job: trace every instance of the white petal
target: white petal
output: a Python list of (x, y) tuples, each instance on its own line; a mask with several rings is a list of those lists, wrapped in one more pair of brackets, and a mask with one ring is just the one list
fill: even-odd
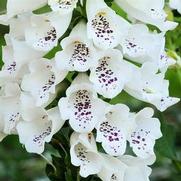
[(128, 63), (122, 59), (122, 55), (120, 51), (119, 51), (115, 49), (111, 50), (108, 50), (104, 52), (99, 56), (98, 61), (98, 65), (95, 66), (91, 69), (90, 80), (94, 85), (95, 90), (100, 94), (107, 98), (112, 98), (118, 95), (122, 90), (126, 82), (128, 82), (132, 74), (132, 73), (131, 69)]
[(163, 71), (166, 72), (169, 66), (174, 65), (176, 62), (173, 58), (169, 57), (166, 52), (162, 52), (160, 56), (159, 63), (159, 68), (163, 73)]
[(178, 102), (179, 100), (178, 98), (170, 97), (169, 96), (169, 81), (164, 79), (165, 73), (164, 71), (157, 74), (158, 70), (158, 65), (153, 63), (152, 63), (147, 62), (143, 64), (141, 68), (135, 67), (137, 66), (132, 65), (133, 73), (132, 79), (127, 83), (126, 82), (125, 90), (131, 95), (138, 99), (152, 104), (155, 105), (158, 110), (163, 111), (167, 109), (170, 106)]
[(100, 155), (103, 157), (103, 167), (101, 171), (101, 172), (98, 173), (98, 178), (99, 176), (102, 180), (107, 181), (120, 181), (124, 180), (124, 176), (126, 168), (126, 165), (119, 160), (114, 157), (109, 156), (105, 154)]
[[(95, 45), (100, 48), (103, 49), (113, 48), (117, 46), (120, 40), (122, 34), (124, 34), (127, 29), (129, 25), (129, 23), (119, 16), (110, 8), (109, 8), (103, 0), (97, 0), (93, 2), (92, 0), (88, 0), (86, 4), (87, 13), (88, 17), (88, 26), (87, 24), (88, 30), (88, 37), (92, 39)], [(119, 28), (122, 27), (122, 29)]]
[[(76, 166), (80, 166), (80, 174), (82, 177), (86, 177), (90, 175), (98, 173), (101, 169), (102, 165), (101, 160), (102, 160), (96, 150), (94, 150), (95, 141), (92, 134), (86, 135), (88, 136), (84, 135), (82, 136), (76, 133), (73, 133), (71, 137), (71, 150), (70, 148), (71, 160), (72, 164)], [(88, 142), (91, 144), (83, 144)], [(92, 149), (91, 147), (92, 144)], [(85, 139), (82, 139), (83, 138)], [(87, 146), (89, 147), (86, 147)]]
[(87, 35), (86, 23), (81, 21), (74, 27), (70, 35), (66, 38), (62, 40), (61, 45), (63, 49), (62, 51), (57, 53), (55, 58), (57, 65), (60, 70), (65, 69), (69, 70), (70, 71), (78, 71), (82, 72), (86, 71), (96, 63), (95, 60), (96, 60), (95, 56), (96, 54), (95, 50), (91, 41), (86, 37)]
[(101, 121), (101, 122), (97, 127), (97, 136), (96, 140), (99, 142), (102, 142), (102, 145), (104, 149), (109, 155), (118, 156), (124, 154), (124, 153), (126, 149), (126, 141), (127, 137), (135, 126), (134, 121), (131, 116), (129, 112), (129, 108), (127, 106), (120, 104), (113, 106), (109, 106), (106, 111), (106, 119)]
[(30, 71), (30, 74), (25, 75), (22, 82), (21, 86), (24, 91), (31, 92), (31, 93), (36, 99), (36, 104), (39, 106), (44, 104), (48, 102), (50, 97), (50, 94), (55, 94), (55, 86), (60, 82), (58, 81), (62, 81), (66, 75), (66, 72), (61, 72), (61, 74), (57, 75), (55, 74), (53, 66), (53, 61), (49, 61), (45, 59), (39, 59), (41, 60), (36, 60), (30, 63), (29, 67)]
[(136, 19), (145, 23), (151, 24), (156, 26), (162, 31), (166, 31), (174, 29), (177, 25), (177, 23), (165, 20), (167, 15), (163, 10), (164, 6), (164, 0), (123, 0), (116, 0), (116, 3), (125, 11), (131, 16)]
[(34, 59), (38, 58), (43, 56), (42, 52), (36, 52), (29, 47), (24, 41), (20, 41), (13, 38), (9, 35), (6, 35), (7, 44), (9, 44), (7, 46), (3, 47), (3, 57), (4, 65), (0, 74), (0, 84), (2, 84), (6, 83), (5, 80), (7, 80), (19, 83), (24, 75), (28, 72), (27, 63), (28, 63)]
[[(60, 99), (59, 104), (59, 108), (61, 113), (64, 118), (68, 118), (71, 126), (76, 132), (79, 132), (84, 133), (92, 131), (97, 123), (99, 119), (99, 118), (104, 116), (104, 112), (105, 104), (102, 100), (98, 99), (97, 96), (93, 90), (92, 87), (91, 83), (88, 81), (88, 77), (84, 74), (80, 74), (72, 83), (72, 85), (66, 90), (67, 97), (65, 98)], [(65, 113), (64, 110), (64, 106), (65, 108)]]
[(48, 0), (48, 3), (53, 11), (59, 12), (61, 14), (67, 14), (73, 11), (74, 7), (75, 8), (78, 1), (79, 0), (59, 0), (61, 1), (55, 0)]
[(136, 176), (136, 180), (137, 179), (140, 181), (149, 181), (149, 177), (151, 173), (151, 168), (148, 167), (144, 161), (145, 160), (139, 159), (139, 158), (126, 155), (120, 158), (120, 160), (128, 166), (126, 170), (125, 169), (124, 181), (130, 181), (135, 180), (135, 176)]
[(163, 50), (164, 49), (165, 41), (164, 33), (160, 33), (160, 34), (153, 32), (155, 33), (150, 32), (146, 25), (140, 24), (136, 24), (132, 25), (127, 33), (123, 38), (120, 43), (120, 44), (122, 47), (123, 53), (125, 56), (133, 61), (140, 63), (143, 63), (147, 61), (151, 61), (153, 62), (158, 61), (160, 54)]
[(147, 158), (154, 154), (154, 150), (153, 150), (155, 142), (155, 140), (160, 138), (162, 136), (160, 128), (160, 123), (158, 119), (156, 118), (152, 118), (153, 114), (153, 110), (150, 108), (145, 108), (137, 114), (136, 119), (135, 117), (137, 126), (136, 128), (132, 133), (129, 139), (130, 145), (133, 149), (134, 153), (138, 156), (142, 158)]
[(7, 13), (9, 17), (15, 16), (15, 15), (26, 12), (35, 10), (41, 7), (46, 4), (47, 0), (38, 0), (40, 1), (34, 0), (20, 0), (22, 1), (18, 0), (19, 1), (15, 0), (8, 0), (7, 3)]
[(173, 9), (177, 9), (177, 10), (181, 15), (181, 1), (179, 0), (170, 0), (169, 3), (170, 7)]
[(51, 141), (52, 136), (63, 126), (64, 122), (61, 118), (59, 114), (58, 108), (54, 108), (46, 112), (43, 108), (41, 117), (39, 114), (39, 118), (35, 120), (27, 122), (28, 121), (20, 121), (22, 122), (18, 123), (17, 128), (19, 136), (20, 142), (25, 145), (26, 150), (31, 153), (36, 153), (41, 154), (44, 150), (44, 146), (46, 141), (47, 142)]
[(32, 25), (28, 28), (26, 29), (25, 33), (25, 37), (28, 44), (34, 48), (41, 51), (45, 51), (45, 52), (50, 50), (57, 45), (58, 39), (64, 34), (68, 27), (71, 20), (71, 14), (65, 15), (67, 16), (56, 15), (53, 13), (48, 13), (50, 14), (40, 15), (33, 15), (32, 18)]
[(153, 99), (155, 98), (152, 99), (153, 103), (157, 108), (159, 110), (163, 112), (164, 111), (168, 108), (176, 104), (180, 101), (180, 98), (173, 97), (167, 96), (162, 96), (161, 98), (160, 96), (157, 100), (157, 98)]
[(16, 126), (20, 119), (20, 99), (19, 101), (20, 90), (19, 85), (18, 85), (14, 83), (7, 83), (3, 90), (4, 94), (0, 97), (0, 104), (2, 105), (4, 105), (0, 107), (0, 112), (1, 126), (1, 130), (3, 134), (15, 134), (16, 132)]

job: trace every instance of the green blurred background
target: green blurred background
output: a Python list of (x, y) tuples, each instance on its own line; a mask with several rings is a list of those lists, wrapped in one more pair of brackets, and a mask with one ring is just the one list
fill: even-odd
[[(155, 115), (161, 120), (162, 126), (162, 131), (164, 136), (157, 142), (155, 149), (157, 157), (157, 162), (153, 166), (153, 173), (151, 177), (151, 181), (181, 181), (181, 103), (176, 104), (178, 105), (173, 106), (165, 111), (164, 113), (160, 113), (155, 110)], [(0, 181), (44, 181), (48, 180), (45, 173), (46, 160), (42, 157), (38, 155), (34, 154), (30, 154), (26, 152), (24, 148), (19, 143), (17, 136), (7, 136), (0, 144)], [(166, 79), (170, 80), (170, 92), (171, 96), (181, 97), (181, 68), (177, 65), (169, 69), (166, 75)], [(171, 31), (166, 34), (167, 43), (166, 45), (167, 49), (173, 57), (175, 52), (181, 57), (181, 24), (173, 31)], [(123, 92), (118, 96), (111, 101), (112, 104), (119, 103), (124, 103), (128, 105), (132, 111), (138, 111), (142, 108), (146, 106), (151, 106), (135, 99), (129, 96)], [(2, 54), (1, 49), (3, 45), (5, 45), (4, 39), (3, 37), (5, 33), (8, 33), (8, 27), (0, 25), (0, 66), (2, 66)], [(171, 12), (168, 8), (169, 18), (181, 23), (181, 18), (179, 14), (175, 11)], [(0, 14), (4, 13), (6, 0), (0, 0)], [(50, 145), (46, 149), (45, 156), (49, 158), (52, 149)]]

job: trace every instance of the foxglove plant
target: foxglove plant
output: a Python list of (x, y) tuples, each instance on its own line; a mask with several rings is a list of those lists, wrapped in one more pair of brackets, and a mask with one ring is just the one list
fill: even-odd
[[(162, 136), (159, 119), (155, 117), (153, 108), (149, 107), (144, 108), (138, 112), (133, 112), (124, 104), (113, 104), (112, 100), (124, 91), (135, 98), (153, 105), (160, 111), (164, 111), (169, 107), (179, 102), (179, 98), (169, 96), (169, 81), (165, 79), (165, 74), (168, 68), (177, 62), (167, 54), (165, 46), (165, 31), (175, 29), (177, 23), (166, 20), (167, 15), (163, 8), (165, 4), (163, 0), (115, 0), (115, 2), (104, 0), (30, 0), (23, 1), (15, 0), (7, 0), (7, 13), (0, 16), (0, 23), (10, 26), (10, 31), (5, 36), (6, 44), (3, 48), (3, 66), (0, 72), (0, 104), (4, 105), (0, 109), (0, 140), (11, 134), (18, 134), (20, 142), (28, 152), (42, 154), (45, 149), (45, 143), (50, 142), (60, 153), (65, 164), (53, 171), (54, 176), (50, 179), (73, 180), (80, 180), (79, 175), (85, 178), (95, 175), (104, 181), (133, 181), (137, 175), (139, 181), (148, 181), (152, 170), (149, 166), (153, 164), (155, 160), (154, 148), (156, 140)], [(110, 4), (118, 5), (127, 13), (127, 17), (118, 15), (119, 14)], [(62, 179), (57, 176), (58, 170), (64, 167), (68, 168)], [(172, 0), (169, 5), (175, 9), (180, 1)], [(151, 29), (148, 24), (154, 25)], [(76, 176), (77, 172), (76, 167), (80, 167)], [(65, 141), (60, 141), (63, 136)], [(40, 11), (44, 7), (45, 11)]]

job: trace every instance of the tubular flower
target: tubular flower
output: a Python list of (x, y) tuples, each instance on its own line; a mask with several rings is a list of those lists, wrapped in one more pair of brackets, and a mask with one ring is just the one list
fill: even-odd
[(123, 55), (129, 59), (136, 62), (141, 63), (143, 63), (147, 61), (154, 62), (157, 64), (159, 59), (160, 55), (164, 49), (165, 44), (165, 40), (164, 33), (162, 33), (150, 32), (147, 26), (143, 24), (135, 24), (131, 26), (128, 31), (125, 35), (120, 42), (121, 48), (122, 46)]
[(177, 23), (169, 21), (166, 20), (167, 15), (165, 11), (163, 10), (164, 6), (164, 0), (115, 0), (115, 1), (122, 9), (128, 13), (128, 15), (136, 19), (145, 23), (151, 24), (156, 26), (162, 31), (166, 31), (174, 29), (177, 25)]
[[(42, 108), (39, 108), (39, 109), (34, 116), (36, 119), (29, 121), (25, 121), (23, 120), (18, 123), (17, 128), (18, 133), (20, 141), (20, 143), (24, 144), (27, 151), (31, 153), (36, 153), (41, 154), (44, 150), (44, 149), (45, 142), (50, 142), (53, 135), (60, 130), (64, 123), (60, 116), (59, 111), (57, 107), (56, 107), (46, 111)], [(30, 118), (31, 120), (31, 113), (29, 113)]]
[(66, 31), (70, 23), (72, 15), (71, 13), (67, 15), (63, 15), (65, 16), (58, 14), (58, 15), (52, 12), (51, 13), (40, 15), (32, 15), (31, 20), (31, 25), (25, 31), (25, 39), (28, 45), (29, 45), (35, 49), (37, 50), (44, 51), (46, 51), (45, 52), (50, 50), (54, 47), (57, 46), (58, 40)]
[(67, 73), (66, 71), (58, 72), (55, 67), (54, 62), (55, 61), (49, 61), (45, 59), (39, 59), (41, 60), (36, 60), (31, 62), (29, 65), (29, 67), (30, 73), (25, 75), (23, 78), (21, 85), (22, 89), (25, 91), (30, 92), (36, 101), (36, 105), (39, 106), (40, 106), (49, 102), (50, 97), (52, 97), (56, 92), (56, 85), (62, 81), (65, 77)]
[(17, 133), (16, 128), (18, 121), (19, 123), (20, 117), (20, 89), (17, 83), (8, 83), (1, 89), (3, 89), (1, 94), (0, 101), (1, 106), (0, 107), (0, 141), (7, 135), (11, 134), (15, 134)]
[(132, 156), (128, 155), (125, 155), (119, 158), (119, 160), (126, 165), (126, 167), (124, 177), (124, 181), (133, 181), (135, 178), (135, 174), (136, 176), (136, 177), (139, 181), (150, 181), (149, 177), (151, 173), (152, 169), (148, 166), (154, 163), (155, 159), (155, 157), (153, 156), (147, 159), (144, 159), (144, 160), (137, 157)]
[[(129, 23), (125, 20), (119, 16), (110, 8), (105, 4), (104, 0), (97, 0), (91, 1), (93, 0), (87, 0), (86, 7), (87, 5), (87, 14), (88, 18), (87, 31), (88, 38), (92, 39), (97, 48), (104, 49), (113, 48), (117, 46), (119, 44), (121, 36), (127, 31), (127, 27), (129, 26)], [(120, 28), (121, 26), (121, 30), (120, 32)]]
[(127, 170), (127, 165), (122, 162), (118, 159), (105, 154), (101, 154), (102, 158), (102, 164), (103, 162), (102, 166), (103, 165), (101, 170), (98, 174), (98, 177), (102, 179), (104, 181), (120, 181), (124, 180), (125, 174), (126, 168)]
[(102, 145), (105, 151), (110, 155), (117, 156), (122, 155), (125, 153), (126, 149), (126, 142), (129, 135), (134, 128), (135, 124), (134, 125), (134, 120), (132, 114), (129, 113), (129, 108), (126, 106), (121, 104), (117, 104), (119, 105), (109, 106), (106, 110), (106, 115), (105, 119), (101, 120), (101, 121), (96, 128), (97, 130), (97, 134), (96, 141), (98, 142), (102, 142)]
[(71, 146), (70, 151), (71, 156), (71, 160), (72, 164), (76, 166), (80, 166), (80, 174), (82, 177), (86, 177), (90, 175), (99, 173), (102, 167), (102, 158), (99, 154), (97, 150), (96, 143), (94, 137), (92, 133), (86, 134), (79, 134), (74, 132), (71, 136), (70, 142)]
[(154, 113), (153, 109), (149, 108), (145, 108), (136, 114), (135, 120), (136, 126), (135, 128), (130, 135), (128, 139), (131, 147), (132, 147), (134, 152), (137, 156), (142, 158), (146, 158), (146, 159), (154, 155), (154, 151), (153, 149), (155, 144), (155, 140), (160, 138), (162, 135), (160, 129), (160, 123), (158, 119), (156, 118), (152, 118), (152, 117)]
[(67, 89), (66, 93), (67, 97), (65, 98), (61, 98), (59, 102), (59, 108), (63, 119), (68, 120), (71, 126), (76, 132), (85, 133), (92, 131), (100, 119), (100, 118), (104, 116), (104, 109), (106, 105), (100, 98), (99, 100), (96, 93), (94, 90), (92, 85), (85, 74), (79, 74), (68, 89)]
[(90, 79), (90, 80), (94, 85), (94, 89), (100, 94), (107, 98), (112, 98), (116, 96), (121, 92), (124, 87), (124, 86), (131, 78), (132, 74), (132, 70), (128, 63), (127, 62), (123, 60), (122, 54), (119, 50), (113, 49), (101, 52), (97, 58), (98, 60), (98, 64), (95, 64), (93, 68), (91, 68)]
[(134, 97), (140, 100), (153, 104), (157, 109), (161, 111), (165, 111), (166, 109), (172, 105), (177, 103), (181, 99), (173, 97), (170, 97), (169, 94), (168, 90), (169, 84), (168, 80), (164, 80), (164, 72), (158, 73), (158, 68), (156, 64), (150, 63), (144, 63), (141, 68), (139, 68), (134, 65), (133, 68), (133, 72), (134, 76), (132, 76), (132, 78), (125, 86), (125, 91), (127, 92)]
[(28, 71), (27, 64), (32, 60), (41, 58), (43, 55), (43, 53), (42, 52), (38, 52), (34, 50), (27, 45), (25, 41), (21, 41), (12, 37), (11, 35), (7, 34), (5, 37), (7, 44), (7, 45), (3, 47), (3, 60), (4, 64), (1, 71), (0, 72), (0, 85), (6, 84), (7, 80), (11, 82), (15, 82), (20, 83), (23, 77)]
[(96, 51), (92, 43), (87, 37), (87, 30), (86, 23), (82, 21), (81, 20), (74, 28), (69, 36), (62, 40), (61, 44), (61, 48), (62, 46), (63, 50), (57, 53), (55, 58), (57, 66), (60, 70), (64, 70), (65, 69), (71, 71), (77, 71), (82, 72), (86, 71), (95, 64), (96, 64)]

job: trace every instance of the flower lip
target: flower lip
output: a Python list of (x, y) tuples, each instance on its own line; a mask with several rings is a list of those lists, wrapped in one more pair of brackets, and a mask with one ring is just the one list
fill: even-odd
[(52, 10), (56, 12), (59, 12), (61, 14), (67, 14), (73, 11), (74, 7), (75, 8), (78, 1), (79, 0), (48, 0), (48, 3)]
[(62, 40), (61, 45), (63, 49), (63, 50), (57, 53), (55, 58), (56, 62), (57, 65), (60, 70), (65, 69), (69, 70), (70, 71), (75, 71), (84, 72), (86, 71), (96, 63), (95, 58), (97, 54), (97, 53), (92, 43), (87, 37), (87, 31), (86, 24), (84, 21), (80, 21), (73, 29), (70, 34), (69, 36)]
[(99, 119), (99, 116), (103, 117), (104, 115), (104, 109), (106, 105), (102, 100), (98, 99), (96, 92), (93, 89), (92, 85), (88, 79), (88, 76), (85, 74), (79, 74), (74, 80), (70, 87), (67, 89), (66, 93), (67, 97), (63, 98), (60, 99), (59, 104), (59, 108), (62, 115), (63, 119), (69, 120), (69, 122), (72, 128), (77, 132), (84, 133), (92, 131), (96, 125)]

